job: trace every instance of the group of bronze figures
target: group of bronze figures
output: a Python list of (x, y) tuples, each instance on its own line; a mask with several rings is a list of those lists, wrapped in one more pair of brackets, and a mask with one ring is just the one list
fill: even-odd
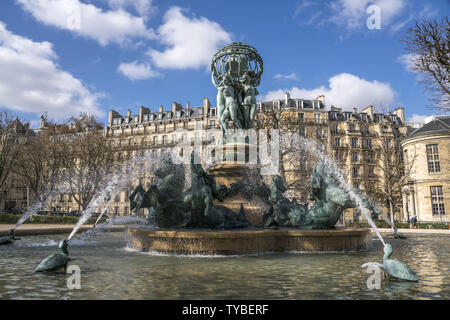
[[(287, 190), (283, 179), (277, 175), (272, 178), (268, 187), (263, 181), (253, 184), (248, 181), (233, 184), (228, 187), (216, 184), (214, 177), (206, 173), (200, 164), (194, 163), (194, 153), (192, 153), (190, 169), (191, 185), (184, 193), (184, 166), (173, 164), (170, 157), (161, 162), (160, 166), (155, 172), (155, 183), (149, 186), (147, 191), (139, 184), (129, 197), (131, 210), (142, 208), (149, 208), (149, 219), (154, 219), (157, 226), (161, 228), (201, 228), (224, 229), (243, 228), (249, 226), (243, 205), (237, 214), (225, 206), (213, 204), (215, 199), (221, 202), (237, 193), (244, 193), (250, 202), (253, 197), (257, 197), (267, 204), (268, 208), (263, 214), (263, 221), (260, 227), (269, 228), (288, 227), (302, 229), (326, 229), (333, 228), (346, 208), (355, 208), (355, 204), (347, 193), (327, 171), (322, 162), (318, 162), (311, 176), (311, 183), (310, 198), (316, 202), (310, 209), (294, 200), (290, 200), (283, 195)], [(379, 211), (370, 204), (367, 197), (360, 194), (364, 204), (373, 214), (378, 215)]]

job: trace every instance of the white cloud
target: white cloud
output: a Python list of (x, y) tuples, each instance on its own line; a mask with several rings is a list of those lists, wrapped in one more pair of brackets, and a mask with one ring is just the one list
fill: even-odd
[(383, 28), (391, 23), (394, 17), (398, 15), (406, 6), (405, 0), (339, 0), (331, 4), (332, 14), (330, 21), (339, 25), (343, 25), (349, 29), (356, 29), (365, 26), (368, 15), (365, 11), (369, 5), (375, 5), (380, 8), (381, 22), (381, 27)]
[(50, 42), (36, 42), (13, 33), (7, 30), (5, 24), (0, 23), (0, 106), (9, 109), (26, 113), (41, 114), (47, 111), (53, 116), (58, 119), (80, 112), (84, 112), (98, 116), (104, 115), (98, 108), (98, 98), (102, 95), (90, 92), (81, 81), (59, 67), (55, 61), (57, 57)]
[(177, 69), (197, 68), (209, 65), (212, 57), (219, 47), (231, 41), (231, 35), (222, 28), (218, 23), (211, 21), (204, 17), (196, 18), (191, 18), (184, 16), (180, 7), (172, 7), (164, 14), (164, 24), (159, 27), (157, 33), (158, 40), (168, 47), (162, 52), (152, 49), (148, 50), (148, 54), (156, 66), (160, 68)]
[(134, 61), (130, 63), (121, 63), (118, 68), (118, 71), (128, 78), (133, 81), (138, 80), (148, 79), (150, 78), (163, 76), (160, 72), (152, 70), (149, 64), (141, 64), (136, 61)]
[(330, 78), (328, 87), (323, 86), (312, 89), (307, 89), (294, 87), (290, 89), (280, 89), (268, 92), (262, 100), (267, 101), (278, 99), (284, 99), (284, 92), (289, 91), (292, 98), (314, 99), (320, 95), (325, 95), (325, 101), (328, 106), (332, 105), (337, 107), (341, 107), (349, 111), (354, 107), (364, 107), (370, 105), (388, 106), (394, 104), (396, 93), (389, 84), (376, 81), (368, 81), (351, 74), (345, 73), (341, 73)]
[(284, 75), (279, 73), (275, 75), (274, 76), (273, 78), (277, 80), (298, 80), (297, 74), (295, 72), (291, 72), (291, 73)]
[(75, 34), (98, 41), (103, 46), (113, 42), (121, 44), (130, 43), (131, 39), (142, 38), (154, 38), (154, 32), (147, 28), (142, 17), (136, 17), (121, 9), (109, 11), (105, 11), (91, 4), (82, 3), (78, 0), (50, 1), (52, 0), (16, 0), (22, 7), (26, 11), (32, 14), (35, 19), (42, 23), (62, 29), (71, 31)]
[(406, 121), (414, 123), (427, 123), (435, 119), (435, 116), (433, 115), (424, 115), (414, 114)]
[(407, 53), (409, 54), (404, 54), (398, 57), (397, 59), (400, 63), (404, 65), (406, 70), (412, 72), (412, 68), (414, 65), (414, 61), (419, 57), (417, 54), (411, 53)]
[(156, 10), (156, 9), (152, 4), (153, 0), (107, 0), (110, 7), (115, 10), (122, 9), (126, 9), (130, 7), (132, 7), (140, 16), (145, 17)]

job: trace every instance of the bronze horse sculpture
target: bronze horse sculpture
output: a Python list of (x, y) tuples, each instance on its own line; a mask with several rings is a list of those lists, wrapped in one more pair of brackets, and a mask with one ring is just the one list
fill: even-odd
[(225, 206), (214, 205), (214, 199), (223, 201), (217, 190), (214, 178), (206, 173), (200, 164), (194, 162), (194, 152), (191, 156), (191, 187), (183, 193), (181, 184), (175, 184), (180, 177), (171, 170), (164, 170), (164, 163), (159, 169), (154, 172), (157, 179), (156, 184), (150, 185), (147, 191), (139, 184), (129, 197), (130, 203), (130, 208), (134, 209), (143, 208), (153, 209), (152, 214), (156, 221), (157, 226), (161, 228), (200, 228), (227, 229), (247, 227), (248, 223), (245, 217), (245, 212), (242, 210), (237, 214)]
[[(271, 207), (264, 213), (263, 222), (264, 228), (291, 227), (301, 229), (328, 229), (333, 228), (340, 218), (344, 210), (350, 208), (355, 208), (356, 205), (349, 195), (328, 172), (323, 163), (319, 161), (316, 165), (311, 176), (310, 199), (316, 201), (309, 210), (304, 206), (291, 201), (282, 195), (287, 189), (282, 178), (278, 176), (273, 177), (269, 187), (271, 193), (270, 197)], [(376, 214), (380, 212), (370, 204), (367, 197), (358, 192), (365, 207)]]

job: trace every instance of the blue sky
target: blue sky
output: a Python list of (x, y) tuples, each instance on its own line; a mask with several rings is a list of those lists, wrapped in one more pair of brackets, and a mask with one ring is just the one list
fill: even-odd
[[(90, 112), (106, 122), (108, 109), (114, 109), (123, 114), (129, 109), (136, 114), (140, 104), (155, 110), (161, 105), (168, 109), (174, 101), (184, 105), (189, 101), (192, 106), (200, 106), (205, 96), (215, 105), (216, 88), (211, 84), (209, 66), (212, 55), (223, 46), (232, 41), (243, 41), (256, 48), (264, 60), (264, 72), (259, 90), (258, 101), (282, 97), (286, 89), (294, 98), (314, 98), (321, 94), (325, 95), (326, 104), (350, 110), (372, 104), (381, 109), (405, 107), (406, 118), (421, 121), (434, 113), (429, 107), (428, 96), (414, 74), (407, 70), (408, 59), (401, 38), (416, 19), (429, 18), (441, 19), (450, 13), (449, 1), (396, 0), (278, 1), (229, 1), (89, 0), (5, 0), (0, 2), (0, 107), (36, 125), (40, 114), (47, 112), (50, 119), (62, 120), (79, 112)], [(369, 29), (366, 23), (374, 11), (366, 11), (371, 4), (380, 10), (381, 29)]]

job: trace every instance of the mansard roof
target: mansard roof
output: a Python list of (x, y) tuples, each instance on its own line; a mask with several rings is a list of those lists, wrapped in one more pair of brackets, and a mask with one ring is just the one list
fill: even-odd
[(450, 133), (450, 116), (445, 116), (443, 117), (438, 117), (435, 119), (427, 123), (423, 126), (411, 132), (407, 137), (408, 138), (409, 138), (422, 135), (440, 133)]

